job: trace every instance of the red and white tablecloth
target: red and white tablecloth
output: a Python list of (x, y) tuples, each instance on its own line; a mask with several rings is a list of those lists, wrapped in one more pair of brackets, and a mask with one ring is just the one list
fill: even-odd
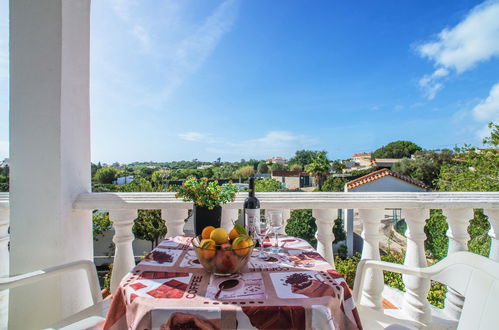
[(280, 236), (279, 241), (285, 252), (281, 254), (270, 254), (270, 261), (259, 260), (255, 250), (243, 273), (225, 277), (219, 277), (207, 273), (198, 262), (190, 241), (191, 237), (179, 236), (164, 241), (160, 244), (123, 279), (113, 298), (104, 329), (287, 329), (361, 329), (361, 323), (349, 287), (343, 278), (304, 240), (287, 236)]

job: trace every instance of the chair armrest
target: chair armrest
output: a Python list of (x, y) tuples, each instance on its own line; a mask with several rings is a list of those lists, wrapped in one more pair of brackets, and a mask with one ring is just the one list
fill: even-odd
[(383, 271), (389, 271), (408, 275), (412, 275), (420, 277), (427, 278), (431, 277), (433, 272), (428, 268), (409, 267), (409, 266), (393, 263), (369, 259), (365, 259), (360, 261), (357, 267), (355, 279), (354, 284), (353, 294), (355, 302), (359, 305), (361, 300), (362, 290), (364, 286), (366, 274), (368, 269), (377, 269)]
[(60, 265), (15, 276), (6, 278), (0, 278), (0, 291), (9, 289), (34, 283), (44, 279), (56, 276), (65, 273), (80, 270), (84, 270), (88, 281), (93, 301), (94, 305), (95, 304), (102, 300), (97, 274), (94, 263), (89, 260), (79, 260), (71, 263)]

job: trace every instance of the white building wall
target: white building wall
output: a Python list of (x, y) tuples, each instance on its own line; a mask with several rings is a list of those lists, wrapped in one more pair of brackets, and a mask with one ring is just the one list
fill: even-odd
[(352, 192), (422, 192), (426, 191), (425, 189), (392, 176), (385, 176), (380, 178), (373, 181), (369, 182), (348, 190)]

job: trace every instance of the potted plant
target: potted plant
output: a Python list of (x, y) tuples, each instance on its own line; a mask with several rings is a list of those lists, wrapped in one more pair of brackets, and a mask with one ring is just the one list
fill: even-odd
[(234, 200), (239, 188), (231, 183), (220, 186), (217, 181), (210, 181), (206, 178), (197, 179), (194, 177), (190, 177), (179, 186), (175, 188), (177, 198), (181, 198), (186, 202), (193, 202), (193, 218), (195, 231), (196, 235), (200, 235), (203, 229), (207, 226), (212, 226), (216, 228), (220, 227), (222, 210), (221, 205)]

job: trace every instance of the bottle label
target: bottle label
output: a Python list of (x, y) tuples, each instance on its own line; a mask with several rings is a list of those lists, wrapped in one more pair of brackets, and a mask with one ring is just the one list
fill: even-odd
[(245, 212), (245, 226), (248, 233), (252, 232), (255, 225), (257, 225), (260, 221), (260, 209), (246, 209)]

